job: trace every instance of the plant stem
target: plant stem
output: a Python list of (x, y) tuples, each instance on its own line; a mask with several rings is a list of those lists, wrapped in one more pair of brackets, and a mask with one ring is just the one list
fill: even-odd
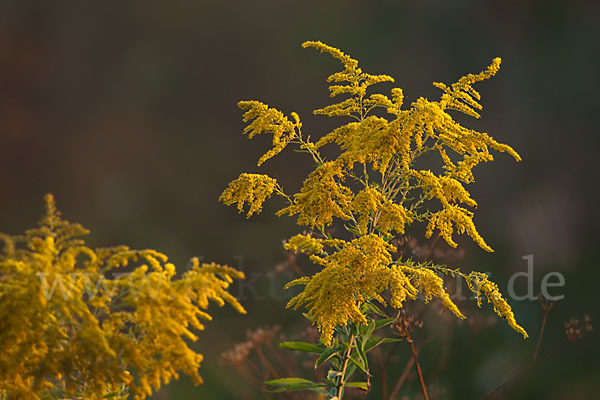
[(382, 396), (381, 398), (386, 400), (388, 391), (387, 384), (387, 371), (380, 348), (376, 348), (373, 354), (376, 361), (378, 365), (380, 374), (380, 380)]
[(536, 361), (544, 332), (547, 319), (548, 315), (550, 311), (554, 306), (555, 302), (548, 300), (539, 292), (538, 297), (541, 307), (544, 312), (543, 319), (539, 335), (534, 354), (532, 359), (532, 363)]
[(417, 372), (419, 379), (423, 395), (425, 400), (429, 400), (429, 399), (420, 364), (418, 361), (418, 353), (413, 341), (410, 335), (410, 329), (407, 323), (404, 312), (402, 315), (402, 324), (403, 322), (406, 337), (406, 341), (409, 343), (412, 355)]
[(484, 397), (484, 400), (492, 398), (510, 384), (519, 379), (535, 365), (540, 362), (564, 350), (569, 345), (569, 341), (555, 351), (555, 352), (548, 354), (540, 360), (537, 359), (542, 338), (545, 331), (545, 327), (548, 315), (555, 303), (547, 300), (540, 294), (539, 298), (541, 306), (544, 312), (544, 314), (536, 347), (532, 360), (508, 380), (497, 387), (491, 392)]
[(536, 361), (541, 343), (548, 315), (549, 312), (545, 310), (544, 313), (541, 327), (539, 336), (536, 345), (535, 351), (532, 359), (532, 363)]
[(423, 257), (423, 261), (427, 261), (427, 260), (431, 255), (440, 237), (440, 234), (438, 234), (432, 242), (427, 252)]
[(421, 386), (421, 387), (424, 397), (425, 400), (429, 400), (429, 399), (426, 387), (424, 381), (420, 364), (418, 361), (418, 354), (415, 347), (413, 341), (412, 343), (412, 339), (409, 343), (410, 345), (412, 355), (414, 360), (415, 360), (415, 364), (419, 378)]
[(280, 376), (270, 362), (265, 358), (259, 343), (256, 347), (256, 352), (261, 362), (274, 377), (278, 379)]
[(408, 377), (410, 370), (412, 367), (414, 363), (414, 358), (411, 357), (405, 366), (402, 373), (400, 377), (394, 386), (394, 387), (389, 397), (389, 400), (395, 400), (397, 394), (404, 383)]
[(346, 372), (350, 358), (354, 340), (354, 334), (351, 334), (349, 339), (348, 346), (346, 353), (344, 354), (344, 358), (342, 367), (337, 385), (336, 395), (338, 400), (342, 400), (343, 388), (345, 377)]

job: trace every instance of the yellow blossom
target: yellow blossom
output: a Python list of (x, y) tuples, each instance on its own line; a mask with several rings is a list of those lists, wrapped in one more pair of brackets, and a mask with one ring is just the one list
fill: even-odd
[(299, 215), (298, 220), (298, 224), (313, 227), (319, 227), (331, 224), (334, 217), (346, 220), (350, 218), (348, 210), (349, 205), (352, 199), (352, 193), (350, 189), (342, 184), (344, 174), (341, 167), (338, 163), (328, 162), (317, 167), (304, 182), (301, 191), (294, 196), (293, 204), (279, 211), (276, 215)]
[(325, 257), (311, 256), (313, 261), (324, 266), (323, 270), (309, 278), (303, 278), (290, 282), (286, 287), (301, 284), (305, 285), (305, 289), (288, 303), (287, 307), (297, 308), (304, 305), (308, 308), (311, 320), (318, 325), (321, 332), (321, 339), (326, 345), (330, 344), (334, 328), (338, 326), (344, 326), (348, 321), (359, 322), (365, 322), (364, 316), (360, 312), (360, 304), (367, 300), (374, 299), (384, 302), (381, 294), (390, 284), (389, 274), (392, 270), (388, 266), (392, 260), (390, 252), (396, 249), (384, 241), (378, 235), (367, 235), (343, 244), (339, 250)]
[(426, 233), (426, 237), (431, 237), (434, 229), (438, 228), (442, 237), (451, 247), (457, 247), (457, 244), (453, 241), (452, 236), (454, 229), (454, 225), (459, 233), (466, 232), (481, 248), (489, 252), (493, 252), (493, 249), (488, 246), (477, 231), (472, 218), (472, 212), (455, 205), (448, 205), (440, 211), (433, 214), (430, 218)]
[(389, 288), (391, 296), (390, 305), (395, 308), (401, 308), (407, 297), (415, 300), (419, 290), (414, 286), (407, 275), (402, 271), (402, 267), (396, 265), (392, 265), (389, 271)]
[(321, 239), (314, 238), (310, 235), (298, 234), (287, 241), (283, 247), (287, 250), (300, 251), (309, 254), (319, 254), (324, 251), (323, 240)]
[(238, 211), (242, 212), (246, 203), (250, 204), (247, 214), (248, 219), (252, 214), (261, 212), (264, 201), (271, 196), (277, 185), (276, 180), (266, 175), (242, 173), (239, 178), (230, 183), (227, 189), (220, 196), (219, 200), (227, 205), (236, 203)]
[[(341, 85), (337, 84), (332, 84), (329, 88), (331, 98), (341, 94), (349, 94), (351, 97), (340, 102), (314, 111), (315, 114), (321, 114), (331, 116), (351, 116), (360, 117), (364, 116), (362, 105), (362, 100), (365, 96), (368, 87), (377, 83), (395, 81), (392, 77), (385, 75), (371, 75), (363, 72), (358, 66), (358, 61), (345, 54), (340, 50), (325, 44), (319, 41), (308, 41), (303, 43), (303, 48), (312, 47), (322, 52), (328, 53), (343, 64), (344, 70), (333, 74), (328, 77), (327, 81), (337, 83), (346, 83)], [(383, 100), (376, 97), (372, 101)]]
[(296, 135), (296, 129), (300, 129), (302, 125), (299, 118), (298, 114), (294, 113), (291, 114), (294, 121), (293, 123), (279, 111), (264, 104), (258, 101), (241, 101), (237, 104), (242, 110), (247, 110), (244, 115), (244, 123), (253, 120), (243, 131), (248, 134), (248, 138), (252, 139), (257, 134), (269, 133), (273, 135), (272, 143), (274, 147), (263, 155), (258, 162), (259, 167), (265, 161), (281, 152), (286, 146)]
[(357, 194), (352, 201), (351, 206), (353, 211), (359, 215), (358, 222), (358, 227), (360, 232), (367, 232), (369, 222), (371, 222), (373, 218), (380, 209), (383, 196), (381, 193), (374, 188), (370, 187), (366, 187)]
[[(360, 310), (353, 295), (359, 290), (356, 274), (350, 269), (343, 266), (331, 266), (314, 275), (307, 283), (303, 291), (289, 302), (287, 306), (297, 308), (303, 305), (307, 305), (309, 318), (319, 327), (322, 342), (327, 345), (331, 344), (334, 328), (338, 326), (344, 326), (349, 321), (366, 323), (366, 319)], [(286, 287), (301, 283), (297, 281), (292, 281)]]
[(464, 277), (465, 278), (470, 289), (475, 295), (479, 307), (481, 307), (482, 295), (486, 297), (489, 302), (493, 304), (495, 312), (501, 317), (505, 318), (511, 328), (520, 333), (526, 338), (529, 337), (527, 333), (517, 322), (511, 308), (501, 294), (496, 283), (490, 281), (486, 274), (474, 271)]
[(373, 187), (366, 187), (357, 194), (352, 201), (351, 206), (352, 210), (358, 215), (358, 227), (360, 232), (366, 233), (370, 222), (372, 228), (377, 228), (381, 233), (388, 234), (392, 233), (399, 234), (404, 233), (404, 225), (413, 221), (405, 208), (401, 205), (385, 199), (385, 196), (377, 189)]
[(417, 290), (423, 294), (427, 303), (433, 296), (441, 299), (443, 305), (459, 318), (464, 319), (466, 318), (460, 311), (457, 306), (453, 303), (443, 285), (443, 279), (435, 274), (435, 272), (427, 268), (420, 268), (404, 267), (403, 270), (412, 276)]

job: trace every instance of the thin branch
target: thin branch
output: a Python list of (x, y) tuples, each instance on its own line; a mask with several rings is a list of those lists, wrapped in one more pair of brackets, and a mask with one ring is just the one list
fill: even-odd
[(427, 391), (422, 372), (420, 365), (418, 361), (418, 352), (417, 352), (415, 347), (413, 341), (411, 340), (407, 337), (407, 341), (410, 340), (409, 342), (410, 347), (418, 375), (421, 387), (423, 394), (425, 400), (429, 400), (429, 399)]
[(567, 348), (570, 343), (568, 342), (562, 346), (557, 349), (553, 352), (549, 354), (535, 362), (530, 362), (509, 379), (500, 385), (495, 389), (484, 397), (483, 400), (495, 398), (493, 397), (498, 394), (506, 387), (526, 374), (534, 365), (538, 364), (547, 359), (558, 354)]
[(404, 383), (408, 377), (411, 370), (414, 364), (414, 359), (415, 358), (411, 357), (405, 366), (402, 373), (400, 377), (396, 383), (389, 397), (389, 400), (395, 400), (396, 396), (398, 393), (401, 387)]
[(342, 399), (342, 395), (344, 383), (345, 375), (353, 346), (354, 340), (354, 334), (351, 334), (348, 344), (348, 348), (346, 354), (345, 352), (342, 368), (340, 372), (339, 380), (337, 384), (337, 388), (336, 393), (338, 399), (340, 400)]
[(534, 354), (532, 359), (532, 363), (536, 361), (544, 332), (547, 319), (549, 312), (553, 307), (555, 303), (547, 299), (540, 293), (538, 296), (541, 306), (544, 311), (544, 313), (541, 327)]
[(382, 395), (382, 399), (386, 399), (388, 390), (387, 385), (387, 370), (385, 366), (381, 350), (380, 348), (375, 348), (373, 354), (376, 362), (379, 368), (381, 389)]
[(405, 337), (410, 346), (412, 357), (414, 361), (419, 379), (423, 395), (425, 400), (429, 400), (429, 398), (423, 376), (421, 367), (418, 361), (418, 353), (413, 341), (410, 335), (410, 329), (406, 320), (405, 313), (402, 313), (402, 322), (404, 330)]
[(274, 377), (275, 378), (279, 380), (280, 376), (269, 361), (268, 361), (264, 355), (260, 346), (260, 344), (258, 344), (255, 349), (256, 352), (261, 362)]
[(440, 237), (440, 234), (438, 234), (432, 242), (426, 254), (423, 256), (422, 261), (426, 261), (431, 255)]
[(541, 294), (538, 296), (542, 309), (544, 310), (544, 314), (536, 347), (532, 360), (509, 379), (497, 387), (491, 392), (486, 395), (483, 399), (492, 399), (495, 395), (499, 393), (506, 387), (523, 376), (535, 365), (561, 352), (568, 346), (569, 342), (555, 350), (555, 351), (547, 355), (541, 359), (537, 359), (542, 338), (545, 331), (545, 327), (549, 311), (552, 309), (555, 303), (546, 299)]

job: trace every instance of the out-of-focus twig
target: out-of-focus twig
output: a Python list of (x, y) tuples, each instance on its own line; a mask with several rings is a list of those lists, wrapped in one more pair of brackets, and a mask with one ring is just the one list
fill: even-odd
[(550, 300), (546, 298), (539, 292), (538, 297), (541, 306), (544, 312), (542, 323), (535, 350), (532, 360), (532, 364), (536, 361), (544, 332), (548, 315), (550, 311), (554, 306), (555, 302)]
[(573, 343), (583, 338), (585, 335), (593, 330), (590, 317), (586, 313), (582, 322), (574, 318), (565, 323), (565, 332), (568, 340), (563, 345), (541, 358), (538, 358), (539, 350), (542, 336), (545, 331), (545, 327), (548, 313), (553, 307), (555, 303), (539, 296), (541, 306), (544, 311), (544, 318), (543, 318), (539, 336), (533, 358), (529, 363), (522, 368), (509, 379), (497, 387), (491, 392), (486, 395), (482, 400), (491, 399), (504, 389), (527, 373), (532, 367), (562, 352)]
[[(422, 392), (425, 400), (429, 400), (427, 389), (425, 384), (420, 364), (418, 360), (418, 351), (411, 336), (411, 324), (407, 321), (406, 314), (404, 310), (402, 310), (400, 319), (399, 324), (397, 324), (398, 329), (401, 336), (404, 337), (410, 348), (413, 362), (416, 368), (420, 383)], [(400, 379), (390, 397), (390, 399), (393, 399), (397, 392), (396, 387), (401, 387)]]

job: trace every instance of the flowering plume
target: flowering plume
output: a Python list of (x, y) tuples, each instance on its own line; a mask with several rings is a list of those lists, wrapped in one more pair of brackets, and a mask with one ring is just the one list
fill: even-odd
[(140, 400), (185, 372), (197, 384), (202, 382), (198, 369), (203, 357), (189, 347), (186, 340), (198, 340), (195, 332), (204, 329), (203, 320), (212, 320), (206, 310), (210, 301), (222, 305), (228, 303), (241, 313), (245, 313), (244, 307), (226, 290), (234, 279), (244, 278), (242, 273), (230, 267), (213, 264), (200, 264), (196, 258), (192, 259), (189, 270), (176, 279), (176, 269), (163, 254), (153, 250), (131, 250), (126, 246), (92, 249), (80, 237), (90, 232), (80, 225), (63, 220), (50, 194), (45, 197), (46, 214), (37, 228), (29, 230), (22, 236), (0, 235), (3, 251), (0, 255), (0, 397), (31, 399), (60, 398), (81, 398), (92, 399), (115, 398), (130, 391)]
[[(394, 248), (388, 243), (415, 222), (426, 222), (426, 238), (436, 234), (452, 247), (456, 247), (455, 235), (465, 233), (485, 251), (493, 251), (477, 230), (473, 218), (477, 204), (465, 187), (474, 181), (473, 169), (480, 163), (493, 161), (492, 151), (506, 152), (519, 162), (521, 157), (510, 146), (498, 142), (486, 133), (467, 128), (454, 119), (453, 113), (459, 112), (475, 118), (480, 118), (481, 97), (472, 85), (495, 76), (502, 61), (497, 57), (482, 73), (466, 75), (453, 84), (434, 83), (442, 92), (440, 100), (434, 101), (421, 97), (405, 108), (402, 88), (392, 88), (388, 94), (372, 91), (383, 83), (391, 84), (395, 80), (387, 75), (372, 75), (362, 71), (357, 60), (337, 49), (315, 40), (302, 44), (328, 54), (341, 63), (342, 70), (327, 77), (332, 104), (313, 110), (316, 115), (343, 117), (348, 121), (313, 141), (303, 133), (299, 117), (292, 112), (294, 123), (280, 112), (257, 101), (240, 101), (239, 106), (246, 111), (244, 121), (254, 120), (245, 130), (249, 137), (263, 132), (273, 134), (273, 148), (260, 159), (259, 164), (294, 143), (300, 151), (310, 155), (315, 165), (298, 192), (290, 196), (278, 187), (269, 191), (259, 190), (260, 196), (249, 195), (250, 191), (238, 181), (233, 181), (220, 198), (226, 204), (238, 203), (239, 210), (245, 201), (251, 204), (249, 215), (259, 209), (266, 198), (274, 191), (289, 203), (276, 214), (297, 217), (297, 223), (310, 229), (311, 233), (294, 236), (286, 244), (286, 248), (308, 254), (313, 262), (323, 267), (317, 274), (300, 278), (287, 285), (305, 285), (304, 290), (290, 301), (288, 307), (306, 306), (309, 317), (321, 330), (323, 344), (330, 345), (336, 328), (351, 324), (366, 324), (366, 317), (360, 306), (372, 299), (385, 304), (384, 295), (389, 292), (391, 306), (400, 309), (407, 298), (415, 299), (421, 293), (427, 301), (435, 297), (459, 318), (465, 318), (451, 299), (436, 271), (447, 271), (430, 264), (415, 265), (409, 260), (393, 260)], [(499, 314), (506, 318), (512, 328), (525, 335), (525, 331), (517, 324), (508, 304), (502, 299), (493, 283), (476, 275), (457, 274), (466, 279), (472, 289), (488, 297)], [(425, 155), (432, 155), (438, 158), (438, 170), (423, 169), (417, 161)], [(355, 238), (335, 237), (334, 224), (344, 226)], [(334, 147), (328, 159), (320, 150), (325, 146)], [(248, 174), (241, 174), (240, 180), (245, 183)], [(265, 183), (271, 178), (261, 177)]]

